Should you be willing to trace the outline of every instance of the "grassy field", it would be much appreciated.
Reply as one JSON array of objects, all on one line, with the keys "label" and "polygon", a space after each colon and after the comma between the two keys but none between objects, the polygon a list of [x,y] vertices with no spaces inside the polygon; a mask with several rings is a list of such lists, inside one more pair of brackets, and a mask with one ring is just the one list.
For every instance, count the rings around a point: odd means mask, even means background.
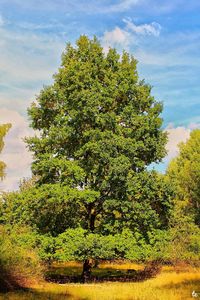
[{"label": "grassy field", "polygon": [[[0,300],[62,300],[66,299],[73,300],[139,300],[176,300],[193,299],[192,294],[193,291],[199,292],[199,299],[200,297],[200,269],[186,266],[176,267],[177,268],[169,267],[164,267],[161,273],[154,278],[141,282],[121,283],[117,282],[113,283],[109,282],[88,284],[61,284],[42,282],[36,285],[33,285],[29,291],[10,293],[4,294],[0,294]],[[101,264],[96,272],[103,272],[114,270],[124,271],[128,269],[141,269],[142,265],[128,264]],[[54,271],[58,273],[63,273],[67,274],[71,271],[73,274],[81,271],[80,266],[76,263],[73,263],[65,265],[58,265],[53,267]]]}]

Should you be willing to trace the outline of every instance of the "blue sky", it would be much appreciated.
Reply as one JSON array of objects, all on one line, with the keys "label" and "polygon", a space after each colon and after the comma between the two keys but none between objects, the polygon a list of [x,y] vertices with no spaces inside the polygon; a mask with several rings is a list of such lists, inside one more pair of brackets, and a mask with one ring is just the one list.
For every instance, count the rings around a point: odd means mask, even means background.
[{"label": "blue sky", "polygon": [[164,121],[163,126],[169,133],[169,141],[168,145],[169,155],[159,169],[164,169],[167,161],[177,153],[177,142],[184,140],[188,137],[191,129],[200,127],[200,57],[199,53],[200,45],[200,1],[196,0],[187,1],[183,0],[126,0],[108,1],[46,0],[0,0],[0,123],[8,121],[14,124],[6,140],[6,146],[1,156],[7,163],[7,179],[1,184],[3,189],[12,189],[17,187],[17,183],[21,177],[30,176],[30,166],[31,158],[21,140],[22,136],[31,134],[27,121],[26,111],[28,107],[43,86],[52,82],[52,76],[60,65],[60,56],[67,42],[74,43],[81,33],[90,36],[96,35],[106,50],[110,46],[114,46],[120,51],[124,48],[137,58],[140,77],[153,86],[152,93],[158,101],[163,101],[164,106],[163,117]]}]

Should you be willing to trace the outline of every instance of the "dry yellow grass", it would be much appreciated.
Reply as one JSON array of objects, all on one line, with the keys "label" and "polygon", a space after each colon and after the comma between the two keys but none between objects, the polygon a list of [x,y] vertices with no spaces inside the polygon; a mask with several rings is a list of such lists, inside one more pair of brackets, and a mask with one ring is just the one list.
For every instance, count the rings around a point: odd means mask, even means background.
[{"label": "dry yellow grass", "polygon": [[[199,292],[199,299],[200,297],[200,269],[196,268],[187,268],[175,270],[171,267],[165,267],[161,273],[155,278],[143,282],[131,283],[112,283],[84,284],[66,284],[62,285],[56,284],[44,283],[32,287],[32,292],[22,293],[12,293],[5,295],[0,296],[0,300],[43,300],[122,300],[187,300],[192,299],[192,290]],[[123,264],[112,265],[113,268],[126,268]],[[129,269],[134,268],[135,265],[131,264],[125,266]],[[109,269],[111,266],[109,263]]]},{"label": "dry yellow grass", "polygon": [[145,300],[149,299],[162,300],[173,300],[192,299],[191,295],[193,290],[200,291],[200,274],[195,271],[191,273],[186,272],[182,273],[171,272],[169,273],[164,272],[159,275],[155,278],[144,282],[136,283],[110,283],[91,285],[74,285],[72,286],[68,285],[67,290],[71,295],[80,297],[81,299],[102,300],[128,300],[132,299],[137,300]]}]

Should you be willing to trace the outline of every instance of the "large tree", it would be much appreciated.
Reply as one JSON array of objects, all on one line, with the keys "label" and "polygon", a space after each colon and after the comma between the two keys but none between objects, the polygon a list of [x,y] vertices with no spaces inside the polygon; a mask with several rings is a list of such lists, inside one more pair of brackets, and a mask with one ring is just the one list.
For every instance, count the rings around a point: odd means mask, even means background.
[{"label": "large tree", "polygon": [[[38,176],[37,184],[45,196],[41,202],[45,203],[49,201],[52,205],[61,197],[52,196],[61,188],[63,196],[63,205],[59,199],[57,207],[66,212],[69,226],[79,226],[93,233],[107,234],[122,230],[124,226],[147,233],[151,228],[163,228],[167,225],[170,198],[163,180],[154,172],[148,171],[147,167],[153,162],[159,162],[165,155],[166,134],[161,130],[162,122],[160,115],[162,108],[162,104],[154,99],[151,93],[151,87],[138,77],[136,59],[125,52],[120,56],[115,49],[110,49],[106,55],[96,37],[91,40],[85,36],[81,36],[74,47],[68,44],[62,56],[62,64],[54,78],[53,84],[42,89],[39,95],[28,111],[32,127],[39,131],[39,135],[32,138],[27,138],[28,147],[34,154],[34,161],[32,165],[33,174]],[[67,228],[67,224],[63,220],[62,224]],[[59,231],[57,226],[53,226]]]}]

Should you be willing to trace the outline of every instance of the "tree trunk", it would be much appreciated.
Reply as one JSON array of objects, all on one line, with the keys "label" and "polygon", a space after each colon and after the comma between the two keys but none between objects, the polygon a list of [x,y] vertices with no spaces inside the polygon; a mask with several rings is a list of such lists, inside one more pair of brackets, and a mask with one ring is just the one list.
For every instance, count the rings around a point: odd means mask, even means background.
[{"label": "tree trunk", "polygon": [[91,214],[90,219],[90,229],[93,233],[94,232],[95,226],[95,220],[96,216],[93,212],[93,214]]},{"label": "tree trunk", "polygon": [[81,277],[82,277],[82,282],[84,283],[88,281],[91,277],[91,273],[92,263],[90,259],[86,259],[83,264],[83,269]]}]

